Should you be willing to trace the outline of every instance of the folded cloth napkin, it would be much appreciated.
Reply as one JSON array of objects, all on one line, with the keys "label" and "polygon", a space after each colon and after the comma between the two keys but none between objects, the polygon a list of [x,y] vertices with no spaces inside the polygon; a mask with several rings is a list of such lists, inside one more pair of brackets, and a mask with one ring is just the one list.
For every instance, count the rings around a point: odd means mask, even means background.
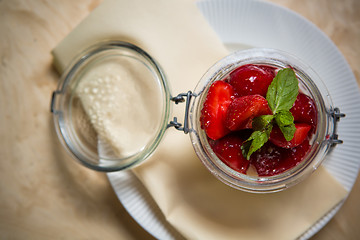
[{"label": "folded cloth napkin", "polygon": [[[288,190],[279,193],[267,194],[252,194],[233,189],[220,182],[207,171],[195,154],[188,136],[173,129],[169,129],[154,154],[141,165],[133,170],[156,201],[168,221],[188,239],[294,239],[300,236],[347,196],[347,191],[323,168],[319,168],[310,178]],[[110,39],[128,41],[141,47],[156,59],[165,71],[174,95],[193,89],[198,81],[208,68],[218,60],[226,55],[227,51],[216,35],[200,14],[192,1],[160,0],[145,1],[137,0],[106,0],[96,9],[67,36],[53,51],[55,64],[60,72],[80,50],[99,41]],[[174,107],[174,115],[183,120],[184,111],[183,106]]]}]

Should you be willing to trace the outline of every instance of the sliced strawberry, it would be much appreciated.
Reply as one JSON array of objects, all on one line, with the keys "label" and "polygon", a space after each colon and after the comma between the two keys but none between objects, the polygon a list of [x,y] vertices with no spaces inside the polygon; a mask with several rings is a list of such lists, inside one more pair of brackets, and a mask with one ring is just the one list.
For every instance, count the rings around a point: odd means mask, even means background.
[{"label": "sliced strawberry", "polygon": [[208,137],[214,140],[216,140],[224,136],[230,132],[230,130],[226,128],[224,124],[228,107],[232,101],[234,97],[234,92],[233,87],[229,84],[223,81],[215,81],[210,87],[205,101],[202,109],[200,118],[201,126],[205,131]]},{"label": "sliced strawberry", "polygon": [[309,124],[315,127],[317,123],[317,111],[316,106],[313,100],[308,96],[302,93],[299,93],[295,102],[293,106],[290,110],[294,118],[295,123],[296,122],[300,122]]},{"label": "sliced strawberry", "polygon": [[234,88],[237,96],[242,96],[258,94],[265,97],[267,92],[268,88],[275,76],[275,69],[269,66],[248,64],[240,67],[235,70],[231,73],[228,81]]},{"label": "sliced strawberry", "polygon": [[294,167],[300,163],[304,158],[310,148],[309,141],[305,139],[299,146],[289,149],[279,147],[270,142],[268,142],[258,151],[254,153],[251,157],[251,162],[256,169],[259,176],[271,176],[279,174]]},{"label": "sliced strawberry", "polygon": [[245,174],[249,166],[250,162],[244,158],[242,153],[241,146],[243,142],[243,141],[240,137],[235,135],[236,134],[230,134],[216,141],[212,144],[212,148],[215,153],[219,158],[221,160],[228,166],[233,169],[241,173]]},{"label": "sliced strawberry", "polygon": [[270,114],[272,113],[268,105],[267,100],[263,96],[257,95],[248,95],[250,96],[245,96],[234,99],[228,108],[227,114],[226,115],[225,126],[233,131],[242,129],[251,128],[253,118],[257,117],[257,116]]},{"label": "sliced strawberry", "polygon": [[283,134],[278,126],[274,126],[269,139],[272,143],[280,147],[285,148],[291,148],[295,147],[299,145],[306,139],[311,128],[311,126],[307,124],[303,123],[295,123],[296,131],[295,131],[293,139],[287,142]]}]

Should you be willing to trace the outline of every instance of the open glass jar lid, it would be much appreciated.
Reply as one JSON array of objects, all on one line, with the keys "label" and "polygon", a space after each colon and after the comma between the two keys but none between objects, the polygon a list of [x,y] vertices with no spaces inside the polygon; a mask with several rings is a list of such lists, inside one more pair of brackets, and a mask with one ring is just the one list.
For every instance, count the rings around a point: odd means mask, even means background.
[{"label": "open glass jar lid", "polygon": [[[338,109],[334,108],[329,94],[319,76],[309,67],[296,58],[280,51],[269,49],[253,49],[232,53],[211,67],[199,81],[193,92],[181,93],[175,97],[171,96],[167,80],[158,63],[147,53],[133,44],[117,41],[110,41],[97,44],[87,49],[76,58],[62,76],[57,90],[53,92],[51,108],[58,137],[73,157],[86,166],[99,171],[117,171],[132,167],[146,159],[153,153],[160,142],[167,128],[172,127],[189,134],[196,153],[206,168],[220,180],[232,187],[251,192],[272,192],[282,190],[299,182],[305,178],[319,166],[330,149],[342,141],[337,138],[336,128],[337,122],[343,115]],[[266,65],[279,69],[291,66],[299,80],[299,88],[314,100],[317,110],[317,120],[318,124],[311,140],[311,148],[300,164],[280,174],[267,177],[250,175],[238,172],[225,164],[213,150],[200,121],[202,108],[210,87],[215,81],[222,81],[238,67],[247,64],[257,64]],[[171,105],[184,102],[185,115],[183,124],[179,123],[175,117],[170,121]]]},{"label": "open glass jar lid", "polygon": [[65,147],[76,159],[86,166],[99,171],[115,171],[128,168],[147,158],[157,147],[167,127],[170,111],[170,91],[163,72],[153,58],[140,48],[129,43],[116,41],[110,41],[97,44],[87,49],[76,58],[62,76],[57,89],[53,94],[51,107],[58,136]]}]

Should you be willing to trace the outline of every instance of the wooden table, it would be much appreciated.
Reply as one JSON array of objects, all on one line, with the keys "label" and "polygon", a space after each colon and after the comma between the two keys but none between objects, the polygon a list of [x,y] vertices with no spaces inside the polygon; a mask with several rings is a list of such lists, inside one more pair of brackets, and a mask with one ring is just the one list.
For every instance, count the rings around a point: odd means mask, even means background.
[{"label": "wooden table", "polygon": [[[0,142],[0,239],[154,239],[135,222],[119,202],[109,183],[105,174],[89,170],[70,159],[57,139],[49,109],[50,95],[57,85],[58,77],[51,64],[52,60],[50,52],[89,12],[99,4],[102,0],[54,0],[50,1],[34,0],[0,0]],[[314,23],[330,37],[344,55],[360,84],[360,0],[315,0],[270,0],[296,11]],[[345,203],[338,213],[313,239],[360,239],[360,182],[359,178]]]}]

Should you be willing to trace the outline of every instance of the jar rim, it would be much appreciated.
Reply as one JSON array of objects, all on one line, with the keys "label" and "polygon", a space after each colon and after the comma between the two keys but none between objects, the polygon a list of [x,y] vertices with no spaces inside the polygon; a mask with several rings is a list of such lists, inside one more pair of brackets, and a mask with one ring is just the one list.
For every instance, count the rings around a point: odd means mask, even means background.
[{"label": "jar rim", "polygon": [[[162,69],[155,59],[148,54],[145,50],[133,44],[127,42],[110,40],[99,42],[89,47],[76,56],[65,70],[61,77],[56,91],[54,91],[51,104],[51,113],[52,111],[55,126],[58,137],[65,148],[75,159],[87,167],[99,171],[104,171],[108,172],[122,170],[132,167],[140,163],[149,157],[154,151],[160,142],[166,130],[171,111],[170,98],[170,88],[165,75]],[[85,73],[95,65],[107,60],[122,58],[133,62],[138,67],[146,68],[151,76],[146,81],[152,82],[156,87],[159,92],[159,106],[161,113],[160,121],[152,131],[151,136],[143,147],[133,154],[119,157],[117,156],[101,156],[98,149],[94,151],[94,146],[88,147],[75,129],[71,120],[76,115],[71,113],[71,104],[74,104],[74,89],[81,81]],[[138,96],[130,96],[130,98]]]}]

